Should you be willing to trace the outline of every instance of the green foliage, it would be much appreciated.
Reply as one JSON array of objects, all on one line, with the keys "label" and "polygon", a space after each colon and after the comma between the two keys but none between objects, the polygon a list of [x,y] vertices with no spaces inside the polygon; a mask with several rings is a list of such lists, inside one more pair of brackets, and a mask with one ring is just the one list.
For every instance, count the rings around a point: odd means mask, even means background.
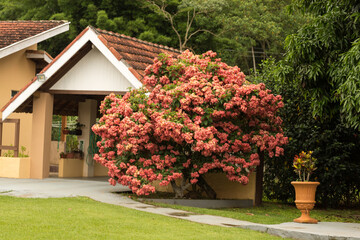
[{"label": "green foliage", "polygon": [[347,126],[360,130],[360,84],[358,79],[360,51],[359,53],[360,25],[359,19],[360,13],[360,1],[352,0],[337,1],[333,0],[318,0],[314,1],[306,0],[297,0],[297,5],[313,16],[310,22],[302,26],[298,32],[287,37],[285,45],[286,51],[285,63],[294,68],[293,75],[286,80],[295,81],[304,88],[306,95],[311,101],[311,107],[312,115],[320,118],[324,121],[341,118],[342,122]]},{"label": "green foliage", "polygon": [[61,123],[62,119],[60,115],[53,115],[52,122],[51,139],[53,141],[60,141],[61,131]]},{"label": "green foliage", "polygon": [[296,5],[313,16],[309,22],[301,27],[297,33],[287,37],[285,45],[286,54],[284,60],[277,62],[270,60],[263,65],[263,72],[256,81],[264,81],[274,92],[283,95],[285,106],[282,110],[285,134],[291,139],[286,147],[284,157],[266,160],[267,170],[265,174],[265,193],[269,198],[286,201],[294,198],[294,192],[289,183],[296,178],[289,168],[291,159],[300,150],[314,150],[314,155],[318,160],[318,168],[314,175],[320,183],[317,193],[317,200],[326,206],[333,206],[358,204],[360,187],[360,152],[359,123],[360,119],[359,102],[360,92],[359,77],[359,39],[360,35],[359,26],[359,2],[352,0],[341,1],[309,0],[298,0]]},{"label": "green foliage", "polygon": [[119,1],[109,0],[79,0],[75,1],[65,0],[0,0],[0,20],[42,20],[46,19],[59,20],[67,20],[71,22],[69,31],[41,43],[39,47],[48,51],[51,55],[55,56],[88,25],[124,34],[144,40],[177,48],[182,47],[191,49],[196,53],[201,53],[210,50],[216,51],[224,61],[230,65],[237,65],[247,74],[252,66],[251,46],[255,48],[255,61],[258,63],[263,59],[269,56],[281,57],[282,49],[282,43],[286,35],[294,32],[306,18],[295,11],[291,14],[287,9],[292,0],[205,0],[161,0],[151,1],[159,5],[164,4],[166,10],[173,19],[173,28],[163,11],[151,4],[145,0],[123,0]]},{"label": "green foliage", "polygon": [[92,25],[107,30],[121,33],[138,38],[142,32],[150,31],[157,36],[153,40],[158,43],[167,44],[171,46],[177,47],[176,41],[172,40],[167,36],[172,36],[172,32],[167,22],[147,8],[144,8],[142,2],[138,0],[134,1],[130,0],[114,1],[81,0],[77,1],[63,0],[50,0],[46,1],[38,0],[0,0],[0,20],[43,20],[47,19],[56,20],[67,20],[71,22],[69,31],[46,41],[40,44],[40,48],[46,49],[51,55],[55,56],[88,25]]},{"label": "green foliage", "polygon": [[[29,157],[28,153],[26,152],[26,148],[25,146],[21,146],[20,149],[18,156],[18,157],[23,158]],[[15,157],[14,151],[12,150],[7,150],[9,151],[5,151],[3,154],[4,157]]]},{"label": "green foliage", "polygon": [[360,129],[360,83],[359,79],[360,73],[360,37],[357,40],[353,42],[352,46],[349,51],[341,55],[339,63],[334,72],[334,80],[338,86],[335,94],[339,97],[340,103],[340,113],[343,120],[349,126],[355,129]]},{"label": "green foliage", "polygon": [[249,72],[249,68],[253,68],[253,60],[251,48],[254,47],[254,53],[255,61],[258,65],[262,60],[272,56],[280,60],[283,52],[283,42],[286,36],[296,31],[308,18],[295,11],[291,12],[287,11],[292,1],[284,0],[262,0],[258,1],[238,0],[231,0],[228,7],[219,16],[222,22],[222,33],[215,39],[221,43],[220,48],[215,50],[221,53],[221,57],[230,64],[237,65],[245,72]]},{"label": "green foliage", "polygon": [[68,153],[73,152],[77,150],[78,150],[79,143],[77,137],[78,136],[72,135],[66,135],[66,152]]},{"label": "green foliage", "polygon": [[334,206],[358,204],[359,200],[360,182],[360,161],[359,163],[360,151],[359,147],[360,143],[359,132],[345,126],[341,123],[340,118],[329,120],[320,119],[312,117],[311,100],[304,95],[304,90],[297,82],[285,81],[287,76],[291,76],[293,68],[287,65],[282,61],[276,63],[273,59],[265,62],[263,66],[263,70],[256,80],[258,81],[265,82],[268,88],[272,89],[274,93],[282,95],[285,106],[281,111],[281,116],[283,120],[284,134],[289,137],[289,144],[284,147],[285,155],[277,158],[266,159],[266,171],[264,175],[264,191],[266,196],[270,199],[276,199],[284,201],[293,201],[294,197],[294,191],[290,182],[296,180],[297,177],[292,168],[292,161],[294,157],[301,149],[308,150],[314,150],[313,156],[318,159],[317,164],[317,169],[313,175],[315,179],[320,182],[317,191],[317,200],[322,204],[326,206]]}]

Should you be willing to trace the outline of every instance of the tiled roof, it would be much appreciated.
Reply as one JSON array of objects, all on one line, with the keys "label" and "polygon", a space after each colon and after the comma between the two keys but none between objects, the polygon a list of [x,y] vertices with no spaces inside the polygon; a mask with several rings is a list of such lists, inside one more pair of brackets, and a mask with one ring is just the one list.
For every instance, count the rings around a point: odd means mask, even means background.
[{"label": "tiled roof", "polygon": [[[97,35],[97,36],[102,42],[111,52],[119,61],[124,60],[128,66],[130,70],[137,79],[141,81],[145,74],[144,73],[145,68],[150,64],[152,64],[155,57],[157,57],[159,53],[165,53],[176,56],[181,53],[179,50],[165,46],[152,43],[144,41],[121,34],[111,32],[99,29],[96,29],[90,26],[85,29],[50,63],[40,72],[42,73],[46,72],[63,54],[69,50],[71,46],[77,42],[89,29],[93,30]],[[25,86],[1,109],[2,112],[17,98],[32,84],[36,81],[37,77],[34,77],[31,82],[30,82]]]},{"label": "tiled roof", "polygon": [[158,56],[160,52],[161,53],[165,53],[176,56],[180,54],[179,50],[165,46],[152,43],[144,41],[131,37],[121,34],[111,32],[99,29],[92,29],[97,33],[99,38],[109,49],[115,56],[119,60],[124,59],[129,66],[130,71],[140,80],[144,77],[144,71],[147,66],[153,63],[154,58]]},{"label": "tiled roof", "polygon": [[0,21],[0,49],[22,40],[29,38],[38,34],[46,31],[63,24],[67,21],[44,20],[40,21]]}]

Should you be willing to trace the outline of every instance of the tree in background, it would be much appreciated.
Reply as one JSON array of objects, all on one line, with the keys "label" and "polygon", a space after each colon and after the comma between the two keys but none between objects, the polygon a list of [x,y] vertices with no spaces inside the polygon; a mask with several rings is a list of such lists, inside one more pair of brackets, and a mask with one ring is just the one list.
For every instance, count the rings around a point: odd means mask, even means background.
[{"label": "tree in background", "polygon": [[311,102],[311,107],[313,116],[325,121],[340,118],[345,125],[354,129],[360,130],[360,83],[359,78],[360,52],[360,2],[355,0],[346,0],[342,1],[328,0],[330,1],[320,0],[313,1],[307,0],[297,1],[298,6],[313,15],[313,19],[307,24],[301,27],[298,33],[288,36],[286,40],[286,56],[283,63],[294,69],[289,73],[293,75],[286,78],[301,86],[305,95]]},{"label": "tree in background", "polygon": [[[172,184],[176,197],[183,197],[186,189],[192,184],[196,184],[210,197],[214,198],[216,194],[206,182],[203,176],[206,172],[223,171],[229,180],[247,184],[249,175],[260,162],[258,151],[265,152],[270,157],[283,155],[283,145],[287,143],[287,138],[283,135],[281,126],[282,120],[277,115],[278,109],[283,106],[280,95],[275,96],[261,84],[250,84],[245,80],[245,76],[238,67],[230,67],[216,58],[215,52],[208,52],[200,56],[194,55],[187,50],[177,58],[161,55],[146,70],[144,83],[147,89],[133,90],[122,97],[111,94],[102,102],[100,110],[103,115],[98,124],[93,126],[92,131],[103,138],[98,144],[101,153],[94,158],[109,169],[110,183],[114,184],[118,183],[128,186],[138,195],[148,194],[156,189],[150,184],[156,180],[162,185]],[[178,178],[180,183],[175,183]]]},{"label": "tree in background", "polygon": [[250,73],[251,68],[255,69],[262,59],[272,56],[282,58],[282,42],[288,34],[294,33],[306,18],[296,12],[290,13],[287,9],[292,0],[205,0],[123,0],[119,1],[111,0],[46,0],[0,0],[0,20],[30,19],[35,20],[53,19],[58,20],[67,20],[71,22],[70,31],[50,39],[39,46],[55,56],[88,25],[138,38],[144,40],[181,49],[190,49],[196,53],[201,53],[210,50],[216,51],[222,59],[230,65],[238,65],[246,73]]},{"label": "tree in background", "polygon": [[222,43],[217,50],[228,64],[241,66],[243,70],[252,68],[256,75],[256,67],[263,60],[271,56],[277,59],[282,59],[283,53],[283,42],[287,35],[295,33],[298,28],[308,20],[308,16],[302,15],[297,11],[293,11],[291,7],[291,0],[262,0],[258,1],[238,0],[232,0],[228,2],[230,6],[218,16],[223,23],[222,32],[217,41]]},{"label": "tree in background", "polygon": [[[195,38],[197,34],[204,32],[214,35],[214,33],[209,30],[209,25],[215,25],[214,23],[216,20],[215,15],[222,11],[223,8],[226,4],[226,0],[221,1],[217,0],[185,0],[174,2],[175,1],[157,0],[144,0],[146,6],[154,12],[161,16],[169,22],[171,27],[173,31],[177,37],[179,50],[182,51],[186,49],[190,48],[189,43],[188,43],[191,38]],[[206,19],[211,19],[213,23],[209,24],[211,22],[207,20],[207,24],[199,24],[199,18]]]},{"label": "tree in background", "polygon": [[176,39],[174,42],[170,36],[172,33],[167,22],[157,15],[143,6],[141,1],[124,0],[120,1],[98,0],[81,0],[77,1],[67,0],[50,0],[46,1],[38,0],[0,0],[0,20],[67,20],[71,22],[70,28],[69,32],[48,40],[41,46],[55,56],[86,27],[90,25],[101,28],[105,30],[121,33],[153,42],[171,46],[176,45]]},{"label": "tree in background", "polygon": [[293,192],[289,183],[296,178],[291,168],[291,161],[296,153],[302,150],[313,150],[318,162],[318,168],[314,175],[321,183],[318,188],[317,200],[326,206],[336,206],[358,204],[360,189],[360,144],[359,131],[360,117],[359,62],[360,58],[359,45],[359,15],[360,3],[356,1],[327,1],[323,0],[311,1],[297,1],[298,7],[313,15],[311,21],[303,26],[297,33],[288,37],[285,44],[286,55],[284,60],[277,62],[270,60],[265,63],[258,80],[264,82],[277,94],[281,94],[284,99],[285,106],[281,111],[281,115],[284,121],[284,131],[290,140],[285,149],[284,157],[266,160],[267,168],[265,175],[265,194],[272,199],[278,199],[286,201],[293,198]]}]

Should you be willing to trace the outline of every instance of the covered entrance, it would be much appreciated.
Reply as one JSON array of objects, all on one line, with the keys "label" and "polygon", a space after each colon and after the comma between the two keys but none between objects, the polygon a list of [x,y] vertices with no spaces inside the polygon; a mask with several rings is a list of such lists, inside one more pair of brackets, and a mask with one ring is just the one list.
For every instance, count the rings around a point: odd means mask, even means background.
[{"label": "covered entrance", "polygon": [[26,86],[3,107],[3,120],[13,112],[22,112],[33,113],[30,164],[30,178],[44,178],[49,177],[51,140],[52,115],[71,116],[78,116],[78,121],[81,132],[77,136],[83,155],[79,159],[66,157],[60,159],[59,168],[59,177],[90,177],[105,173],[104,168],[99,170],[92,162],[91,152],[89,147],[93,142],[91,127],[99,116],[99,105],[106,95],[112,93],[124,95],[131,88],[140,88],[143,84],[139,81],[143,78],[145,69],[159,53],[178,54],[177,50],[143,41],[118,34],[88,27]]}]

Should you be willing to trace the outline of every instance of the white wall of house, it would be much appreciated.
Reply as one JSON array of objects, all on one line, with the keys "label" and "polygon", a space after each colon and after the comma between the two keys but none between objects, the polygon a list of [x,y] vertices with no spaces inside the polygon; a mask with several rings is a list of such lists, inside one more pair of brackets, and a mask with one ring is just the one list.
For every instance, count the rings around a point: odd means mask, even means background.
[{"label": "white wall of house", "polygon": [[133,87],[129,82],[113,65],[95,46],[91,51],[87,54],[71,69],[56,83],[49,90],[59,90],[82,91],[127,91],[129,87]]}]

